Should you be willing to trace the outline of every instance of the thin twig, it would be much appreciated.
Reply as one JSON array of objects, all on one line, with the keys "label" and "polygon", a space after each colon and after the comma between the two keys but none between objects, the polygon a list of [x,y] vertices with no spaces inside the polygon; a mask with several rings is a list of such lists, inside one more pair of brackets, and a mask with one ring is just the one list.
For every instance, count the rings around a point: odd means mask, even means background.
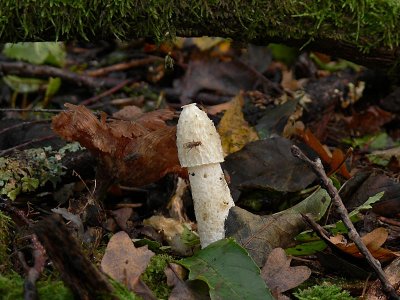
[{"label": "thin twig", "polygon": [[125,86],[132,82],[132,80],[130,79],[128,79],[121,82],[115,86],[108,90],[98,95],[92,97],[88,99],[81,102],[80,104],[83,105],[88,105],[93,103],[104,97],[112,94],[121,89]]},{"label": "thin twig", "polygon": [[308,158],[297,146],[293,145],[291,149],[292,154],[309,165],[322,182],[322,186],[326,189],[331,198],[334,205],[348,231],[348,236],[356,245],[359,250],[365,257],[369,264],[373,268],[382,284],[383,289],[388,296],[392,299],[400,299],[395,290],[386,277],[386,275],[382,269],[379,261],[375,259],[362,241],[361,238],[350,219],[347,211],[336,189],[329,178],[326,174],[320,159],[313,161]]},{"label": "thin twig", "polygon": [[52,120],[36,120],[32,121],[28,121],[24,122],[14,125],[8,127],[1,130],[0,131],[0,135],[6,133],[8,131],[16,129],[22,127],[27,126],[25,125],[42,124],[47,123],[51,121]]},{"label": "thin twig", "polygon": [[79,86],[86,86],[92,88],[111,87],[118,83],[118,81],[109,78],[105,79],[99,79],[91,77],[87,75],[81,75],[74,72],[68,70],[45,65],[35,65],[27,63],[21,62],[0,62],[0,73],[12,75],[25,76],[48,77],[56,77],[73,82]]},{"label": "thin twig", "polygon": [[20,149],[32,144],[45,141],[48,140],[57,138],[57,135],[49,135],[39,138],[33,139],[24,143],[18,145],[4,150],[0,151],[0,157],[13,151],[16,150]]},{"label": "thin twig", "polygon": [[58,113],[66,110],[58,109],[41,109],[23,108],[0,108],[0,112],[25,112],[44,113]]},{"label": "thin twig", "polygon": [[106,75],[112,72],[121,71],[141,66],[147,65],[154,62],[159,61],[164,61],[164,59],[160,57],[155,56],[152,56],[141,59],[137,59],[126,62],[116,64],[102,68],[101,68],[94,70],[87,71],[86,74],[93,77],[98,77]]}]

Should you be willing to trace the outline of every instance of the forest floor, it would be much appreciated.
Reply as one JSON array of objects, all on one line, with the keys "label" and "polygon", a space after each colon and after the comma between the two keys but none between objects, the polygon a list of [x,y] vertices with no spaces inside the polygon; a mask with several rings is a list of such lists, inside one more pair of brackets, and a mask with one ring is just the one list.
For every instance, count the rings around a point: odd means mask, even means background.
[{"label": "forest floor", "polygon": [[[241,45],[219,38],[188,38],[158,45],[141,40],[129,42],[6,44],[0,57],[1,80],[0,85],[0,287],[1,299],[98,299],[246,299],[351,299],[359,297],[382,300],[400,286],[399,268],[400,254],[400,91],[395,80],[379,70],[372,70],[345,60],[314,52],[301,52],[283,45],[272,44],[268,46]],[[176,144],[176,127],[182,106],[193,102],[212,119],[220,136],[225,159],[221,165],[234,202],[225,223],[226,238],[201,249],[188,173],[180,164]],[[203,145],[193,140],[189,150],[195,152]]]}]

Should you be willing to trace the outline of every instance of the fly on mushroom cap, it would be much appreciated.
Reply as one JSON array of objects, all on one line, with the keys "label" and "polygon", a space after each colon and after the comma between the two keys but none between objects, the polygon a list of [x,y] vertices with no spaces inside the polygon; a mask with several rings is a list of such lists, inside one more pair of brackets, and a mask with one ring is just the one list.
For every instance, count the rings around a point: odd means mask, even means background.
[{"label": "fly on mushroom cap", "polygon": [[190,167],[213,163],[219,163],[224,161],[222,148],[220,138],[212,121],[208,117],[206,113],[198,108],[195,103],[184,106],[179,119],[177,127],[177,140],[178,156],[182,167]]}]

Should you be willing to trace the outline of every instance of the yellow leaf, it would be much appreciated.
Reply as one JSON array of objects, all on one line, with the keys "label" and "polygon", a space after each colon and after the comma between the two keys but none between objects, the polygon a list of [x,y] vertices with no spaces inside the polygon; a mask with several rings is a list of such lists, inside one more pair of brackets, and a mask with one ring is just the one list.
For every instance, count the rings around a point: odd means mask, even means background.
[{"label": "yellow leaf", "polygon": [[242,111],[243,101],[244,103],[243,95],[239,93],[235,98],[231,100],[232,104],[226,111],[220,122],[218,127],[218,131],[221,137],[221,140],[224,153],[226,155],[239,151],[241,149],[248,143],[259,139],[259,138],[256,132],[247,122],[244,118]]}]

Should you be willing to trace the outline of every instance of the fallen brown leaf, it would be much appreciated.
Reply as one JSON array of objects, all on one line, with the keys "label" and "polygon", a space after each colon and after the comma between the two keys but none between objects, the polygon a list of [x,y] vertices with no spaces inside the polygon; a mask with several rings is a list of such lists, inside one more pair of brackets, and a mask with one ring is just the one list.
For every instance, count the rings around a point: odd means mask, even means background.
[{"label": "fallen brown leaf", "polygon": [[348,128],[354,130],[358,135],[362,135],[374,133],[379,131],[383,125],[387,123],[393,119],[393,114],[382,109],[377,106],[369,106],[367,110],[359,112],[354,113],[352,116],[344,118]]},{"label": "fallen brown leaf", "polygon": [[142,186],[157,181],[170,172],[186,173],[180,166],[178,159],[176,145],[176,127],[166,125],[165,120],[173,118],[174,112],[167,110],[161,110],[145,114],[141,113],[133,114],[135,120],[131,121],[111,119],[107,122],[104,114],[100,120],[86,107],[66,104],[67,110],[54,117],[52,121],[52,129],[63,138],[69,141],[77,141],[99,159],[100,163],[96,174],[100,184],[110,184],[117,182],[132,186]]},{"label": "fallen brown leaf", "polygon": [[101,262],[101,267],[104,272],[112,278],[120,282],[133,291],[143,291],[143,284],[139,278],[146,268],[149,263],[151,258],[154,254],[152,251],[148,250],[147,246],[136,248],[127,233],[121,231],[113,235],[108,244],[103,258]]},{"label": "fallen brown leaf", "polygon": [[114,218],[114,219],[120,228],[125,231],[127,230],[127,222],[131,216],[133,212],[133,209],[130,207],[125,207],[118,209],[111,212],[111,213]]},{"label": "fallen brown leaf", "polygon": [[[380,227],[365,235],[361,238],[363,242],[374,257],[380,261],[384,262],[400,256],[400,254],[387,249],[381,247],[385,242],[388,236],[388,232],[384,227]],[[362,258],[363,256],[359,251],[357,247],[354,243],[347,243],[342,235],[337,235],[328,239],[338,248],[344,252],[351,255],[355,257]]]},{"label": "fallen brown leaf", "polygon": [[311,274],[311,270],[307,266],[302,266],[290,267],[291,258],[286,257],[285,251],[281,248],[275,248],[270,254],[265,264],[262,268],[261,272],[261,276],[265,281],[268,287],[273,291],[279,294],[294,288],[296,287],[309,278]]}]

